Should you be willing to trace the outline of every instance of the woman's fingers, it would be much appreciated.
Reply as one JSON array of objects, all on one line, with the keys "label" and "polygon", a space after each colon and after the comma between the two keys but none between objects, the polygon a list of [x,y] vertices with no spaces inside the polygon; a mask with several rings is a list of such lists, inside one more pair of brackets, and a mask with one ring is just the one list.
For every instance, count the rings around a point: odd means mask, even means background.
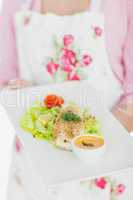
[{"label": "woman's fingers", "polygon": [[133,103],[130,103],[126,105],[126,108],[125,108],[128,114],[133,117]]},{"label": "woman's fingers", "polygon": [[28,87],[30,84],[30,82],[26,80],[18,79],[13,79],[15,80],[10,80],[7,86],[9,89],[20,89],[26,87]]},{"label": "woman's fingers", "polygon": [[133,131],[133,116],[129,115],[125,112],[124,113],[121,109],[117,108],[114,108],[112,111],[113,115],[118,119],[129,132]]}]

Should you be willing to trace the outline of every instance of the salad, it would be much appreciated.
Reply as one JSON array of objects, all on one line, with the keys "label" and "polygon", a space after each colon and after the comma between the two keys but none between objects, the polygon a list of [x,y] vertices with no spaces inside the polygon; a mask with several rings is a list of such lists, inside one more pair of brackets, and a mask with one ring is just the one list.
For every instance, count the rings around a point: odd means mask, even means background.
[{"label": "salad", "polygon": [[71,142],[74,137],[84,134],[88,135],[90,134],[103,136],[99,133],[101,133],[101,128],[100,124],[95,117],[91,115],[89,111],[86,109],[82,109],[77,105],[74,103],[70,103],[66,104],[63,98],[59,96],[52,94],[53,95],[49,95],[44,98],[43,102],[38,102],[33,104],[26,112],[22,118],[20,122],[21,128],[25,131],[31,133],[34,138],[47,141],[54,144],[58,147],[62,149],[69,150],[71,150]]}]

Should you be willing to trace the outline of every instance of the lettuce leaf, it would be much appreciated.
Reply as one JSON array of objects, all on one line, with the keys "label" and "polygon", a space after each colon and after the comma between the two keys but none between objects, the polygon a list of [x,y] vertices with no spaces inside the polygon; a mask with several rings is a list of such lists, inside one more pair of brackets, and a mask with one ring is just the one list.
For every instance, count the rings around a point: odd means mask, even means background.
[{"label": "lettuce leaf", "polygon": [[85,134],[91,134],[102,135],[100,134],[101,130],[101,126],[99,122],[93,117],[89,117],[91,118],[86,119],[84,123],[84,128]]},{"label": "lettuce leaf", "polygon": [[51,141],[54,139],[53,134],[54,124],[59,112],[59,108],[55,107],[56,108],[49,109],[42,105],[38,103],[39,104],[34,104],[25,114],[20,121],[20,125],[23,130],[32,134],[33,136],[34,137],[38,139],[42,139],[44,140]]}]

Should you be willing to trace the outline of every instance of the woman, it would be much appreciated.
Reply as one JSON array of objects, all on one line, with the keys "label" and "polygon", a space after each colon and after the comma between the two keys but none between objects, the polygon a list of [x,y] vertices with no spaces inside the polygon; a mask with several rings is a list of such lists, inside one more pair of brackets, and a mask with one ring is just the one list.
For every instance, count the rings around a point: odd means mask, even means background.
[{"label": "woman", "polygon": [[[4,45],[1,45],[1,65],[0,71],[1,79],[0,77],[1,86],[8,84],[11,88],[27,86],[29,83],[29,81],[33,83],[31,72],[29,74],[19,65],[27,66],[24,62],[25,59],[20,52],[20,45],[20,38],[19,31],[21,27],[20,25],[21,18],[27,27],[30,23],[30,14],[29,11],[23,19],[21,14],[20,21],[18,19],[14,23],[14,14],[18,11],[25,9],[38,11],[45,15],[45,13],[51,11],[58,14],[63,15],[70,15],[79,12],[83,12],[86,10],[90,10],[94,7],[92,2],[96,2],[94,6],[95,11],[99,12],[104,12],[105,17],[107,50],[109,55],[110,61],[112,65],[113,75],[109,68],[105,70],[109,69],[109,73],[111,78],[112,84],[112,88],[117,91],[118,96],[114,98],[109,107],[113,107],[113,113],[123,124],[129,131],[133,130],[132,124],[133,120],[132,114],[133,102],[133,82],[132,78],[133,70],[132,65],[133,61],[132,58],[133,52],[131,42],[133,30],[132,18],[132,14],[133,2],[124,0],[113,2],[109,0],[104,2],[96,1],[87,1],[87,0],[76,2],[74,0],[70,2],[66,1],[61,1],[59,5],[56,5],[56,2],[52,1],[35,1],[21,2],[17,0],[9,7],[8,4],[4,1],[3,12],[3,17],[1,21],[2,25],[1,36],[1,44],[4,40]],[[107,182],[106,178],[101,179],[97,179],[92,183],[102,189],[104,189]],[[84,55],[84,64],[88,66],[93,66],[93,55],[88,55]],[[69,76],[68,71],[72,70],[67,68],[63,69],[67,73],[67,77],[71,80],[78,80],[81,78],[79,73],[74,76]],[[102,32],[103,30],[98,27],[92,27],[96,37],[102,36]],[[42,59],[40,65],[45,64],[47,67],[47,75],[53,73],[51,70],[51,63],[45,63]],[[104,61],[108,66],[108,63],[105,55],[101,55]],[[123,185],[119,185],[118,190],[123,191],[124,189]],[[72,34],[66,39],[73,40]],[[59,67],[53,63],[55,71]],[[17,54],[19,54],[19,63],[17,58]],[[72,58],[76,59],[75,58],[74,54]],[[116,100],[119,102],[116,105]],[[17,46],[16,43],[16,37],[17,39]],[[99,5],[101,8],[99,11]],[[75,62],[70,64],[76,64]],[[24,77],[24,80],[20,79]],[[17,147],[19,146],[17,142]],[[70,61],[73,62],[73,59]],[[33,64],[30,65],[33,67]]]}]

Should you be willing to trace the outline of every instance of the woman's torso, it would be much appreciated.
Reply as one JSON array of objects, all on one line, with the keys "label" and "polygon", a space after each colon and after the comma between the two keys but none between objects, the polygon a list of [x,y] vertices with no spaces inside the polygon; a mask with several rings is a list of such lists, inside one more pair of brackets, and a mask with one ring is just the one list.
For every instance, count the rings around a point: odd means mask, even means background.
[{"label": "woman's torso", "polygon": [[16,31],[18,48],[20,65],[20,74],[22,78],[27,79],[38,84],[45,84],[57,82],[79,80],[86,80],[93,86],[97,89],[105,93],[113,95],[120,96],[121,92],[120,86],[114,75],[112,71],[109,63],[105,45],[104,20],[103,14],[97,11],[97,5],[93,2],[93,10],[95,9],[95,11],[86,11],[68,16],[69,15],[62,16],[50,13],[43,15],[37,12],[27,11],[22,11],[16,14]]}]

